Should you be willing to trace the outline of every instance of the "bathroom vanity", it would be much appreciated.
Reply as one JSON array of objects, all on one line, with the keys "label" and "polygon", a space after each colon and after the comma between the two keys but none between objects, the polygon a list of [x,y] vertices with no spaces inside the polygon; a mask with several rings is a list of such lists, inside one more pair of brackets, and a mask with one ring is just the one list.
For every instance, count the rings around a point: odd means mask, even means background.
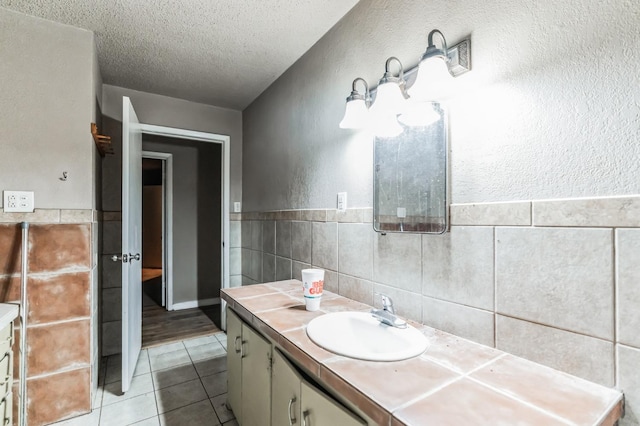
[{"label": "bathroom vanity", "polygon": [[13,343],[14,339],[14,333],[13,322],[17,317],[19,313],[19,307],[15,304],[0,303],[0,423],[3,425],[9,425],[13,424],[13,414],[14,396],[12,391],[13,385],[13,379],[14,363],[13,359],[14,353]]},{"label": "bathroom vanity", "polygon": [[222,290],[222,297],[227,303],[228,373],[228,402],[241,426],[264,425],[379,425],[390,426],[436,424],[546,424],[613,425],[622,415],[622,394],[617,391],[443,332],[417,323],[409,322],[429,339],[429,345],[422,355],[406,360],[389,362],[367,361],[337,355],[320,348],[308,338],[305,327],[312,319],[330,312],[367,312],[371,307],[325,290],[319,312],[305,311],[300,280],[290,280]]}]

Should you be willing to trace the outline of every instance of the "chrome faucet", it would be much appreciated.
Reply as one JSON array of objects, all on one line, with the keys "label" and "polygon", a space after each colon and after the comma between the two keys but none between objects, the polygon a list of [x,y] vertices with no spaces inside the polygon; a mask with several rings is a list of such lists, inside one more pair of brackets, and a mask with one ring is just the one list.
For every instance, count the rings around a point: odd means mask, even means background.
[{"label": "chrome faucet", "polygon": [[395,314],[395,312],[392,299],[387,295],[380,293],[376,293],[376,295],[380,296],[382,300],[382,309],[372,309],[371,312],[372,316],[384,324],[398,328],[407,328],[407,322],[399,318]]}]

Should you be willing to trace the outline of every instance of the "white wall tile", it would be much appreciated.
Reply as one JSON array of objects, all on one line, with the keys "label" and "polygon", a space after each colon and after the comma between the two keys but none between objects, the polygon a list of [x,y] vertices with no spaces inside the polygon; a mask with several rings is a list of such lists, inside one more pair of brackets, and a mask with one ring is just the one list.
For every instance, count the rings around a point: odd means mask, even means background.
[{"label": "white wall tile", "polygon": [[276,259],[276,281],[284,280],[288,280],[292,278],[292,263],[291,259],[281,257],[277,256]]},{"label": "white wall tile", "polygon": [[435,298],[493,311],[494,305],[494,235],[492,227],[463,227],[453,226],[448,233],[436,236],[432,235],[422,235],[422,242],[423,250],[422,255],[423,273],[422,294]]},{"label": "white wall tile", "polygon": [[339,274],[339,292],[342,296],[373,306],[374,302],[374,286],[372,282],[350,276]]},{"label": "white wall tile", "polygon": [[423,323],[430,326],[487,346],[494,347],[494,313],[492,312],[458,304],[435,299],[430,297],[423,297],[422,302],[422,311]]},{"label": "white wall tile", "polygon": [[338,270],[338,255],[337,232],[337,223],[326,223],[314,222],[312,226],[312,264],[324,268],[330,269],[334,271]]},{"label": "white wall tile", "polygon": [[276,221],[264,221],[262,227],[262,239],[263,237],[262,250],[263,252],[271,254],[275,254],[276,238]]},{"label": "white wall tile", "polygon": [[483,203],[461,204],[452,204],[450,207],[451,225],[489,225],[512,226],[528,226],[532,224],[531,213],[531,202],[506,202],[502,203]]},{"label": "white wall tile", "polygon": [[621,197],[538,201],[533,201],[533,226],[562,226],[585,227],[640,227],[640,196],[631,196],[629,197]]},{"label": "white wall tile", "polygon": [[276,258],[273,254],[262,253],[262,264],[263,268],[262,273],[262,282],[272,282],[276,280]]},{"label": "white wall tile", "polygon": [[276,255],[284,257],[291,258],[292,254],[292,242],[291,221],[276,221]]},{"label": "white wall tile", "polygon": [[577,376],[610,387],[614,385],[614,350],[613,343],[603,340],[542,325],[503,316],[497,314],[496,331],[496,348]]},{"label": "white wall tile", "polygon": [[617,294],[616,298],[617,304],[617,341],[640,348],[640,229],[617,229],[616,234],[616,272]]},{"label": "white wall tile", "polygon": [[230,247],[237,248],[242,247],[242,221],[230,221],[230,227],[229,231],[230,233],[229,237]]},{"label": "white wall tile", "polygon": [[251,225],[250,248],[257,250],[263,250],[263,231],[262,233],[263,221],[251,221],[250,223]]},{"label": "white wall tile", "polygon": [[640,349],[633,348],[621,345],[617,345],[617,376],[616,387],[625,394],[625,415],[620,422],[620,426],[628,426],[640,424],[640,376],[639,372],[640,368]]},{"label": "white wall tile", "polygon": [[496,312],[609,340],[613,340],[613,230],[604,229],[533,228],[496,228]]},{"label": "white wall tile", "polygon": [[338,242],[339,264],[339,272],[364,279],[371,279],[373,267],[373,240],[374,232],[372,226],[368,224],[350,224],[342,223],[338,225]]},{"label": "white wall tile", "polygon": [[374,242],[373,254],[374,268],[373,280],[377,282],[413,292],[417,294],[421,294],[421,278],[422,274],[421,257],[421,236],[418,234],[402,234],[390,233],[383,235],[379,233],[375,233],[373,238]]},{"label": "white wall tile", "polygon": [[311,251],[312,245],[311,241],[312,229],[312,222],[293,221],[291,224],[291,229],[292,259],[302,262],[311,263]]},{"label": "white wall tile", "polygon": [[393,301],[396,314],[402,317],[413,320],[418,322],[422,322],[422,307],[421,298],[419,294],[388,286],[377,283],[374,283],[373,307],[380,308],[382,307],[381,297],[375,293],[381,293],[390,297]]}]

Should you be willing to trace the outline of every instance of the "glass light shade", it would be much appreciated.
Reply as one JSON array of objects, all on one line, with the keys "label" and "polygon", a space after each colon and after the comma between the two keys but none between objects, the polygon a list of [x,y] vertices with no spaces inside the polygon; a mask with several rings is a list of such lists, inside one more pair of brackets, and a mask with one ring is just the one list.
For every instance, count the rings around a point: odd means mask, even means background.
[{"label": "glass light shade", "polygon": [[379,85],[377,89],[375,101],[371,108],[371,113],[375,116],[385,115],[389,114],[396,115],[401,113],[404,111],[406,100],[398,83],[394,82],[387,82]]},{"label": "glass light shade", "polygon": [[446,63],[443,57],[439,56],[432,56],[432,57],[425,59],[420,62],[415,81],[411,87],[407,91],[411,98],[420,101],[434,101],[430,94],[430,89],[433,87],[437,87],[439,81],[442,81],[451,77]]},{"label": "glass light shade", "polygon": [[375,121],[372,122],[372,129],[375,136],[380,137],[388,138],[395,137],[401,134],[404,130],[400,124],[399,124],[395,114],[385,114],[377,116],[376,117]]},{"label": "glass light shade", "polygon": [[339,125],[340,128],[347,129],[361,129],[367,126],[369,113],[365,100],[361,99],[357,99],[346,102],[345,114]]},{"label": "glass light shade", "polygon": [[413,127],[424,126],[428,126],[438,120],[440,116],[435,110],[431,102],[425,102],[417,101],[412,98],[410,98],[408,102],[408,106],[405,112],[398,117],[398,120],[405,125]]}]

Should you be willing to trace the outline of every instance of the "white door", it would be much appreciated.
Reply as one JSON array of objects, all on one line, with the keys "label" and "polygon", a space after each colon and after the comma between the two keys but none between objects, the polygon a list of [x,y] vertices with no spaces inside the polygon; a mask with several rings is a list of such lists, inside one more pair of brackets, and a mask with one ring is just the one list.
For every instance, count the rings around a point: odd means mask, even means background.
[{"label": "white door", "polygon": [[122,392],[128,392],[141,349],[142,315],[141,259],[142,239],[142,130],[135,112],[128,97],[123,97],[123,117],[122,121],[123,131],[122,143],[123,153],[122,176],[122,349]]}]

